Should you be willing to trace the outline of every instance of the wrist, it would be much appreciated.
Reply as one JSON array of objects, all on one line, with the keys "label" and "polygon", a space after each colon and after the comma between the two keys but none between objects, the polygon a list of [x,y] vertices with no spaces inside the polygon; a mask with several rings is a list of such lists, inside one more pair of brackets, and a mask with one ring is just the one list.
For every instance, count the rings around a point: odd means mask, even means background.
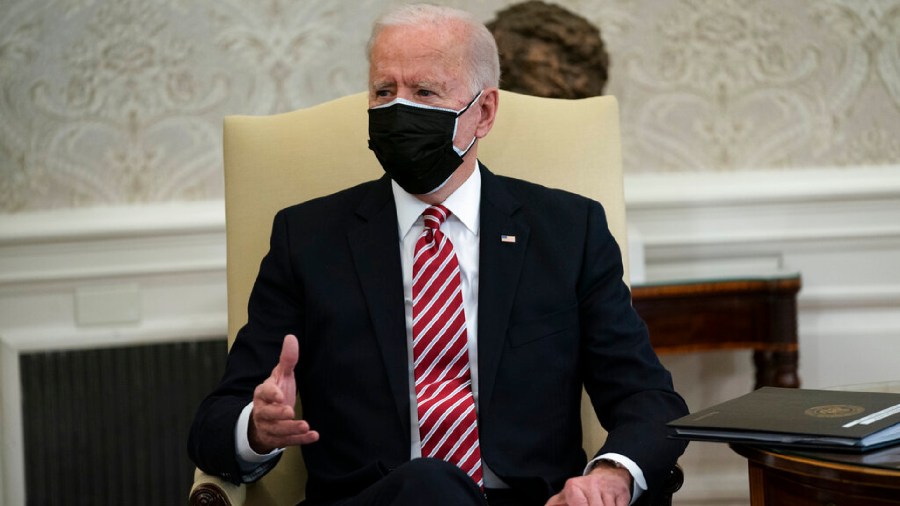
[{"label": "wrist", "polygon": [[605,474],[608,476],[613,475],[623,480],[630,492],[633,487],[633,477],[629,469],[619,462],[611,459],[597,459],[590,464],[587,474],[589,475],[596,474]]},{"label": "wrist", "polygon": [[628,471],[624,465],[617,461],[610,459],[602,458],[594,461],[589,464],[588,469],[588,473],[592,472],[599,468],[618,469],[622,469]]}]

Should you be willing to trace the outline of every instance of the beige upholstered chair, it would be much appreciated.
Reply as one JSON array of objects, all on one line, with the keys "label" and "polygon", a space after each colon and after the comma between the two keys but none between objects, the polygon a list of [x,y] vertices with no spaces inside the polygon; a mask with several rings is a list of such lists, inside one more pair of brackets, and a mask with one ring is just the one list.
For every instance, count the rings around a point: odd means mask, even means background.
[{"label": "beige upholstered chair", "polygon": [[[359,93],[303,110],[265,117],[227,117],[224,124],[224,147],[226,194],[228,312],[229,344],[247,319],[246,306],[261,258],[266,253],[272,219],[278,209],[382,176],[383,171],[367,146],[367,94]],[[583,194],[604,203],[611,230],[622,249],[627,262],[625,215],[617,101],[610,96],[571,101],[533,97],[501,91],[498,115],[492,132],[480,142],[479,157],[492,171]],[[237,487],[197,471],[192,492],[192,504],[294,505],[303,498],[306,473],[298,448],[289,448],[274,470],[254,485]],[[605,435],[583,396],[584,445],[589,454],[599,448]],[[229,503],[201,502],[220,492],[228,497]]]}]

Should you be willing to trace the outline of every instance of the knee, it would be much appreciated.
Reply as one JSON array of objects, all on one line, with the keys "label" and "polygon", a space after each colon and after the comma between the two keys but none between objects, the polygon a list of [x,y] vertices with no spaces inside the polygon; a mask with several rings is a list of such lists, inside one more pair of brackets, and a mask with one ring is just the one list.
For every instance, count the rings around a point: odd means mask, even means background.
[{"label": "knee", "polygon": [[485,504],[478,499],[483,497],[481,491],[468,475],[455,465],[439,459],[429,458],[416,458],[399,467],[392,473],[394,479],[401,483],[404,493],[415,494],[421,499],[429,497],[429,504]]},{"label": "knee", "polygon": [[397,468],[395,472],[399,473],[405,476],[426,479],[443,479],[460,474],[465,475],[456,465],[440,459],[424,457],[413,459]]}]

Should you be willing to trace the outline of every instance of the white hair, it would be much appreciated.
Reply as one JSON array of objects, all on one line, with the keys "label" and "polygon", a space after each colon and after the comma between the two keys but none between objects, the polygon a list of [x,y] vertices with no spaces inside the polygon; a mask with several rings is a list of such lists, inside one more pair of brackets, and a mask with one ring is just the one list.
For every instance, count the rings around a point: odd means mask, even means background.
[{"label": "white hair", "polygon": [[449,7],[426,4],[411,4],[398,7],[387,12],[377,19],[373,26],[366,50],[367,58],[370,64],[373,46],[378,36],[385,28],[395,26],[413,26],[432,25],[437,30],[444,29],[448,22],[462,22],[469,34],[467,51],[468,61],[468,77],[471,94],[475,94],[486,88],[499,86],[500,66],[497,46],[494,37],[484,24],[465,11]]}]

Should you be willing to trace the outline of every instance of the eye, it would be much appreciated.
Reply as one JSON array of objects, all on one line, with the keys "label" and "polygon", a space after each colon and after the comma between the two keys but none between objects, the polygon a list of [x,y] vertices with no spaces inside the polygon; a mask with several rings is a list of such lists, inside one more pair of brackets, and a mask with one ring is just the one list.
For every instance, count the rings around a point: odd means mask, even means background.
[{"label": "eye", "polygon": [[430,90],[426,89],[421,89],[416,92],[417,96],[424,97],[432,97],[436,95]]},{"label": "eye", "polygon": [[390,91],[385,89],[380,89],[382,90],[376,90],[375,92],[375,96],[381,98],[390,96]]}]

